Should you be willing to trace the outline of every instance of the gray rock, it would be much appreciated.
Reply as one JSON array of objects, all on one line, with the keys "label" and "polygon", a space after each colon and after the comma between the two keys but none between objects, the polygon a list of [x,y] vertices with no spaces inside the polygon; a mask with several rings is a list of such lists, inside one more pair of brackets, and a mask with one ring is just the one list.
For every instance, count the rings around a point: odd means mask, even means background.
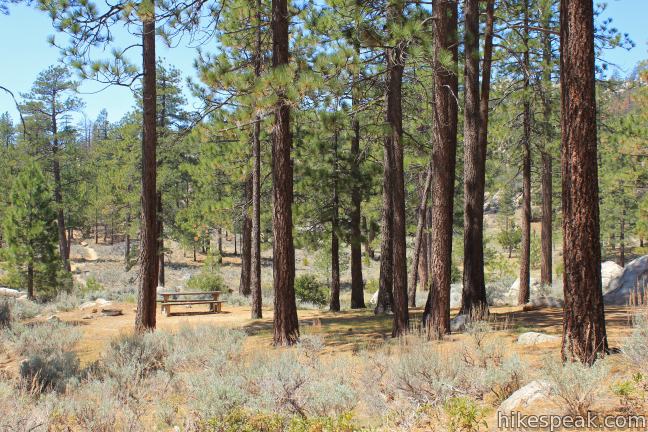
[{"label": "gray rock", "polygon": [[560,337],[536,332],[527,332],[519,335],[517,343],[521,345],[534,345],[543,343],[560,341],[561,339]]},{"label": "gray rock", "polygon": [[450,307],[453,308],[457,308],[461,306],[462,294],[462,287],[463,289],[462,283],[454,283],[456,284],[451,284],[450,297]]},{"label": "gray rock", "polygon": [[486,214],[490,213],[494,213],[498,212],[500,207],[501,193],[502,192],[498,191],[491,196],[488,192],[485,197],[483,209]]},{"label": "gray rock", "polygon": [[46,320],[50,322],[61,322],[61,319],[59,317],[55,315],[50,315]]},{"label": "gray rock", "polygon": [[499,412],[505,415],[510,415],[511,413],[528,407],[535,402],[548,398],[551,394],[552,387],[549,382],[541,380],[535,380],[517,390],[503,402],[498,409]]},{"label": "gray rock", "polygon": [[454,332],[463,331],[465,328],[467,320],[467,316],[465,314],[461,314],[450,320],[450,328],[451,332]]},{"label": "gray rock", "polygon": [[20,295],[24,294],[17,290],[9,288],[4,287],[0,287],[0,296],[12,297],[16,298],[22,296]]},{"label": "gray rock", "polygon": [[79,309],[83,310],[86,309],[93,308],[96,306],[96,302],[92,301],[91,301],[83,303],[79,307]]},{"label": "gray rock", "polygon": [[624,268],[619,265],[613,261],[606,261],[601,264],[601,273],[603,293],[605,294],[609,292],[613,281],[617,279],[623,275]]},{"label": "gray rock", "polygon": [[525,305],[525,308],[535,309],[551,307],[554,308],[562,308],[564,304],[563,300],[558,298],[547,296],[542,296],[535,298]]},{"label": "gray rock", "polygon": [[[513,305],[517,304],[520,286],[520,280],[518,277],[513,283],[506,294],[505,294],[503,299],[502,299],[505,304]],[[530,278],[530,288],[531,294],[540,290],[541,284],[539,280],[534,278]]]},{"label": "gray rock", "polygon": [[369,301],[369,305],[370,304],[374,305],[377,304],[378,296],[379,291],[376,291],[373,295]]},{"label": "gray rock", "polygon": [[626,265],[621,276],[611,281],[608,288],[608,292],[604,296],[604,303],[608,305],[626,305],[630,303],[632,294],[636,291],[638,284],[643,283],[644,291],[648,282],[648,254],[634,260]]},{"label": "gray rock", "polygon": [[123,313],[121,309],[102,309],[101,312],[103,316],[118,316],[123,315]]}]

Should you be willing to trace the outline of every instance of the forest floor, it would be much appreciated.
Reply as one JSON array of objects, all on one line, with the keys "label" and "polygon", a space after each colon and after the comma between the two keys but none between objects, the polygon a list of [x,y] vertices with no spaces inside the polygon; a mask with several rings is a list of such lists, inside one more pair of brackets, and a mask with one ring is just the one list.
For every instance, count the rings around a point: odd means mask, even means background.
[{"label": "forest floor", "polygon": [[[373,306],[367,303],[368,308],[363,310],[347,310],[337,313],[316,309],[299,309],[301,334],[316,334],[324,338],[325,350],[332,352],[355,352],[381,343],[391,337],[391,316],[374,316]],[[90,241],[73,245],[72,259],[76,280],[85,283],[91,278],[108,291],[119,290],[134,293],[137,282],[137,266],[125,272],[123,264],[123,243],[109,244]],[[559,352],[559,344],[542,344],[529,347],[516,345],[517,334],[533,331],[560,336],[562,331],[562,309],[548,308],[531,311],[522,311],[521,307],[502,307],[491,307],[491,321],[508,350],[518,353],[532,362],[549,351]],[[179,314],[167,318],[158,309],[157,324],[160,329],[173,331],[185,326],[211,325],[243,329],[249,334],[248,345],[271,344],[272,304],[264,304],[262,320],[251,320],[248,306],[232,305],[225,303],[221,314],[202,314],[203,306],[178,310]],[[62,320],[78,324],[83,331],[83,338],[78,347],[78,353],[83,363],[96,360],[109,342],[118,335],[132,331],[135,315],[135,296],[126,296],[126,301],[112,303],[111,308],[121,309],[124,315],[113,317],[90,314],[91,310],[74,310],[55,314]],[[173,247],[167,258],[166,277],[168,289],[181,291],[188,279],[199,271],[205,259],[204,255],[198,254],[195,262],[192,253]],[[611,347],[617,346],[632,330],[632,309],[625,307],[606,307],[607,329]],[[240,256],[235,255],[233,238],[224,238],[224,256],[220,271],[229,289],[237,292],[240,272]],[[296,252],[296,274],[318,272],[317,263],[318,257],[298,248]],[[271,290],[272,272],[270,260],[272,250],[264,250],[263,254],[262,283],[264,291]],[[365,260],[362,267],[366,281],[378,278],[379,261]],[[342,268],[342,307],[350,301],[350,271]],[[421,319],[422,307],[410,309],[411,322],[415,323]],[[441,344],[451,344],[467,337],[459,333],[444,340]],[[365,301],[369,301],[374,292],[365,291]],[[456,315],[459,311],[453,308],[451,315]]]},{"label": "forest floor", "polygon": [[[317,335],[323,338],[326,352],[331,354],[350,353],[380,345],[391,336],[391,316],[374,316],[371,309],[336,312],[317,310],[299,310],[300,330],[303,335]],[[562,329],[562,309],[548,308],[531,311],[523,311],[518,307],[492,307],[490,320],[502,344],[506,345],[506,351],[515,352],[531,364],[542,361],[542,357],[549,351],[560,352],[560,342],[552,342],[529,346],[516,345],[517,336],[521,333],[532,331],[560,336]],[[260,320],[250,320],[249,307],[224,305],[222,314],[202,314],[198,307],[184,311],[178,309],[183,314],[166,317],[158,309],[157,328],[173,332],[185,326],[195,326],[210,325],[242,329],[249,335],[246,343],[251,347],[270,346],[272,341],[272,309],[267,307],[263,309],[264,318]],[[122,309],[123,315],[114,317],[97,315],[91,319],[83,319],[91,313],[87,310],[75,310],[56,314],[62,321],[76,325],[82,330],[83,336],[76,351],[84,364],[98,359],[110,341],[122,334],[132,332],[135,318],[135,303],[113,303],[108,307]],[[618,347],[624,337],[628,336],[631,330],[631,309],[624,307],[606,307],[606,320],[608,335],[611,347]],[[439,343],[449,347],[456,342],[465,340],[468,336],[460,332],[450,336]],[[422,313],[421,307],[409,310],[415,319]],[[453,316],[459,311],[452,310]]]}]

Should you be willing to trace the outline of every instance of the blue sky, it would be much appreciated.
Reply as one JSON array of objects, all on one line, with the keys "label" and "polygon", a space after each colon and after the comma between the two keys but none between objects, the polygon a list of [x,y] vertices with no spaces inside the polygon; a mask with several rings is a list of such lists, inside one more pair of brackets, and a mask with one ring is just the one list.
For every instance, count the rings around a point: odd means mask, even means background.
[{"label": "blue sky", "polygon": [[[28,92],[37,74],[48,66],[57,62],[59,55],[58,50],[48,44],[47,37],[53,33],[50,20],[45,14],[23,6],[12,6],[9,16],[0,15],[0,56],[2,63],[0,70],[0,85],[4,86],[16,93]],[[607,0],[608,7],[603,16],[613,18],[613,25],[623,32],[628,33],[637,46],[629,51],[620,48],[604,53],[605,59],[619,66],[621,75],[627,75],[639,60],[648,59],[648,32],[646,28],[646,17],[648,17],[648,0]],[[133,98],[130,90],[120,87],[112,87],[97,94],[81,94],[86,104],[85,112],[89,119],[95,119],[102,108],[107,108],[110,121],[115,121],[122,117],[133,106]],[[195,49],[181,45],[172,49],[167,48],[159,41],[157,51],[158,56],[182,71],[185,76],[195,76],[193,65]],[[10,97],[2,92],[0,96],[0,112],[9,111],[16,120],[17,113]],[[92,82],[84,82],[81,87],[82,93],[89,93],[99,90],[103,86]],[[126,37],[122,34],[117,43],[126,41]],[[101,52],[96,52],[97,57],[101,57]]]}]

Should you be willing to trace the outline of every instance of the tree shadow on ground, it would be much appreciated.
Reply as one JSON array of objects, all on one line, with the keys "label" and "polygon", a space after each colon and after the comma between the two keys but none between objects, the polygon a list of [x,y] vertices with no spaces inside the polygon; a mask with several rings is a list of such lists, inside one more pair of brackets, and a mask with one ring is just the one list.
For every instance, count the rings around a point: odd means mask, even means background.
[{"label": "tree shadow on ground", "polygon": [[[357,351],[363,349],[369,349],[391,339],[392,315],[373,315],[373,308],[355,310],[345,310],[338,313],[322,311],[314,317],[299,318],[301,336],[312,335],[322,336],[325,343],[325,350],[344,351]],[[492,311],[489,319],[494,330],[507,332],[513,334],[529,331],[535,331],[557,335],[561,335],[563,310],[559,308],[547,308],[530,311],[522,311],[516,308],[499,308]],[[616,335],[619,331],[624,332],[631,328],[632,311],[627,307],[606,307],[606,322],[608,328],[613,329]],[[265,318],[252,322],[242,328],[250,335],[272,335],[272,318]],[[422,320],[423,308],[410,309],[411,328],[418,329],[417,324]],[[451,316],[457,316],[458,310],[451,310]]]}]

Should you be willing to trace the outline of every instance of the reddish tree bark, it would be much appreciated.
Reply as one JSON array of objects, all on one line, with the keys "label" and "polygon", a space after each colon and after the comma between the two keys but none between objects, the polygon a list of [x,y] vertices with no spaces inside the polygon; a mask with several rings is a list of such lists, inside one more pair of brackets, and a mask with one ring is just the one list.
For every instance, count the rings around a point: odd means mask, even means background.
[{"label": "reddish tree bark", "polygon": [[331,230],[331,284],[330,311],[336,312],[340,312],[340,275],[339,252],[339,239],[338,235],[339,227],[339,207],[338,184],[338,131],[336,124],[336,129],[334,133],[333,144],[333,164],[332,207]]},{"label": "reddish tree bark", "polygon": [[252,220],[249,211],[252,192],[252,175],[249,175],[246,181],[245,186],[244,201],[242,215],[242,227],[241,250],[241,268],[239,288],[239,294],[246,296],[251,295],[251,289],[250,285],[251,279],[251,240]]},{"label": "reddish tree bark", "polygon": [[[552,111],[551,88],[552,55],[551,36],[546,31],[543,35],[543,80],[545,87],[543,101],[543,112],[545,143],[544,149],[541,153],[542,164],[541,185],[542,208],[541,229],[541,283],[544,285],[552,285],[553,279],[552,273],[553,223],[553,189],[552,180],[553,174],[552,159],[550,151],[553,134],[553,126],[551,123]],[[550,25],[551,12],[544,19],[545,28]]]},{"label": "reddish tree bark", "polygon": [[520,250],[520,270],[519,277],[520,281],[518,297],[518,305],[526,304],[530,298],[530,236],[531,214],[531,150],[530,146],[531,130],[531,110],[529,93],[530,81],[529,27],[529,9],[528,0],[524,0],[524,21],[523,38],[524,42],[523,65],[524,78],[523,83],[523,135],[522,139],[523,151],[522,174],[523,172],[523,190],[521,224],[521,230],[522,236]]},{"label": "reddish tree bark", "polygon": [[[261,173],[260,166],[261,162],[260,137],[260,118],[257,116],[255,120],[253,142],[253,164],[254,162],[252,177],[252,213],[251,246],[250,281],[251,297],[251,319],[257,319],[262,318],[262,302],[261,279],[261,239],[260,216],[261,212],[260,203],[261,186],[260,179]],[[258,37],[259,43],[260,46],[260,36]]]},{"label": "reddish tree bark", "polygon": [[552,210],[552,192],[552,161],[551,156],[547,151],[541,153],[542,161],[542,182],[541,186],[542,204],[541,237],[541,284],[551,286],[553,281],[552,272],[552,225],[553,221]]},{"label": "reddish tree bark", "polygon": [[[405,196],[403,150],[402,135],[402,81],[405,53],[399,45],[386,49],[387,64],[388,68],[386,121],[390,129],[390,138],[387,142],[391,147],[392,164],[391,174],[392,188],[391,193],[393,213],[392,262],[393,287],[392,288],[393,300],[392,304],[393,320],[392,337],[399,336],[407,332],[409,323],[407,281],[406,234]],[[399,22],[403,12],[390,6],[392,19]]]},{"label": "reddish tree bark", "polygon": [[382,214],[381,237],[380,264],[379,287],[377,303],[373,313],[378,314],[387,313],[391,311],[393,300],[393,217],[392,194],[392,154],[391,135],[385,138],[383,150],[383,171]]},{"label": "reddish tree bark", "polygon": [[597,144],[593,7],[592,0],[561,0],[560,6],[561,40],[560,52],[561,74],[561,141],[563,232],[563,249],[564,269],[563,278],[565,303],[564,308],[562,354],[563,359],[576,359],[587,364],[594,362],[597,355],[605,353],[608,349],[605,322],[600,267],[601,262],[597,158]]},{"label": "reddish tree bark", "polygon": [[56,203],[57,211],[57,223],[59,243],[59,250],[61,258],[63,262],[63,266],[66,271],[71,271],[71,266],[69,260],[69,254],[68,241],[66,235],[66,230],[64,213],[63,208],[62,184],[60,169],[60,163],[58,157],[59,146],[57,124],[56,116],[54,112],[51,119],[52,123],[53,142],[52,149],[52,165],[54,180],[54,199]]},{"label": "reddish tree bark", "polygon": [[428,239],[429,223],[427,215],[428,213],[428,207],[424,211],[424,222],[420,248],[420,255],[418,271],[418,284],[421,288],[422,292],[423,291],[427,290],[427,286],[429,281],[429,271],[428,252],[429,248],[428,243]]},{"label": "reddish tree bark", "polygon": [[[482,313],[488,310],[485,287],[483,245],[483,216],[485,181],[485,164],[487,139],[480,139],[481,120],[479,86],[479,0],[465,0],[464,7],[465,30],[464,43],[465,64],[464,71],[464,97],[465,101],[464,116],[464,263],[461,313],[470,314],[476,311]],[[489,50],[484,53],[492,54],[492,14],[487,19],[486,37],[491,37]],[[490,71],[490,58],[484,58],[484,69]]]},{"label": "reddish tree bark", "polygon": [[[431,166],[427,167],[423,190],[421,194],[421,201],[417,213],[417,225],[415,237],[412,261],[412,266],[409,284],[409,290],[408,294],[409,306],[416,307],[416,289],[418,277],[420,270],[421,255],[424,254],[425,233],[424,232],[428,202],[429,190],[431,186],[432,176]],[[422,285],[426,282],[422,280]]]},{"label": "reddish tree bark", "polygon": [[164,244],[164,235],[163,212],[162,193],[163,192],[159,191],[157,197],[157,207],[158,229],[158,254],[159,258],[158,267],[158,286],[165,287],[165,267]]},{"label": "reddish tree bark", "polygon": [[260,216],[261,212],[260,203],[261,186],[260,179],[261,174],[260,163],[261,158],[260,141],[260,118],[257,116],[255,120],[253,143],[253,160],[254,165],[253,169],[252,208],[251,252],[251,272],[250,277],[251,299],[251,317],[254,319],[262,318],[261,266],[261,235]]},{"label": "reddish tree bark", "polygon": [[156,148],[157,144],[156,121],[156,71],[155,40],[155,17],[153,13],[153,16],[143,17],[142,41],[143,45],[143,86],[142,90],[143,102],[142,166],[142,192],[141,257],[140,282],[135,323],[135,331],[142,332],[155,329],[156,323],[156,293],[158,274],[158,250],[156,168]]},{"label": "reddish tree bark", "polygon": [[[273,187],[273,224],[274,296],[274,345],[292,345],[299,340],[299,330],[294,287],[295,269],[295,260],[292,230],[293,172],[291,154],[290,107],[283,89],[279,89],[275,113],[275,122],[273,132],[272,159]],[[272,18],[271,22],[273,50],[272,61],[273,68],[289,73],[286,67],[289,63],[289,29],[288,0],[272,0]]]},{"label": "reddish tree bark", "polygon": [[[435,52],[433,61],[435,106],[434,113],[434,144],[432,152],[432,162],[434,175],[432,185],[432,250],[431,257],[430,290],[423,314],[423,323],[434,333],[440,335],[450,332],[450,298],[454,188],[457,143],[458,87],[457,69],[458,53],[456,36],[457,32],[457,5],[456,1],[433,0],[433,16],[434,20],[433,37]],[[450,55],[451,65],[444,65],[442,58]]]},{"label": "reddish tree bark", "polygon": [[[353,135],[351,143],[351,175],[352,179],[350,223],[351,225],[351,279],[352,305],[358,308],[364,308],[364,285],[362,267],[362,257],[361,244],[362,240],[361,227],[361,204],[362,200],[360,162],[361,164],[360,141],[360,124],[358,110],[360,102],[359,76],[359,72],[354,75],[354,80],[352,90],[352,105],[354,112],[352,119],[352,123]],[[354,47],[357,57],[360,58],[360,43],[356,36],[354,43]]]}]

